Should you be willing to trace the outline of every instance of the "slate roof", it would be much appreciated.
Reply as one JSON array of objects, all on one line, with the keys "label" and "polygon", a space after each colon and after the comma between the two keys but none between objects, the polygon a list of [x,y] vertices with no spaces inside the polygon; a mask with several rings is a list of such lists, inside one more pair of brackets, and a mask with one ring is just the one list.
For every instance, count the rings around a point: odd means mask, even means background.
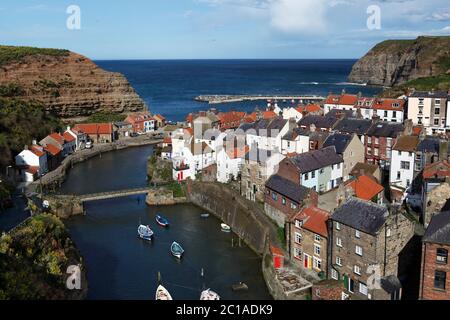
[{"label": "slate roof", "polygon": [[353,197],[336,209],[332,215],[331,219],[356,229],[375,236],[376,234],[384,224],[388,216],[388,210],[384,207],[368,201],[360,200]]},{"label": "slate roof", "polygon": [[295,183],[282,177],[278,175],[272,175],[266,183],[266,187],[288,198],[297,202],[297,203],[301,203],[305,199],[306,199],[309,194],[311,190],[310,189]]},{"label": "slate roof", "polygon": [[290,157],[290,161],[299,169],[301,173],[305,173],[319,169],[327,166],[332,165],[343,162],[342,157],[336,153],[336,150],[334,146],[330,146],[322,149],[300,154],[291,158]]},{"label": "slate roof", "polygon": [[410,95],[410,97],[421,98],[446,98],[449,96],[447,92],[445,91],[436,91],[432,92],[426,91],[417,91]]},{"label": "slate roof", "polygon": [[249,130],[255,130],[258,136],[276,136],[276,134],[272,134],[272,130],[280,131],[286,124],[289,120],[278,117],[273,119],[262,119],[252,123],[246,123],[242,124],[239,128],[246,132]]},{"label": "slate roof", "polygon": [[353,136],[348,134],[342,134],[336,133],[329,136],[328,137],[325,141],[323,145],[324,149],[325,147],[334,146],[335,148],[337,153],[342,155],[350,142],[352,140]]},{"label": "slate roof", "polygon": [[445,211],[433,216],[423,237],[423,242],[429,242],[450,245],[450,211]]},{"label": "slate roof", "polygon": [[303,136],[307,136],[310,134],[309,130],[303,128],[299,128],[297,127],[293,129],[291,129],[284,135],[282,139],[285,140],[294,141],[297,137],[301,135]]},{"label": "slate roof", "polygon": [[372,124],[372,120],[366,119],[348,118],[344,118],[338,122],[334,128],[334,130],[343,133],[355,133],[359,135],[365,135],[371,126]]},{"label": "slate roof", "polygon": [[[417,149],[417,151],[419,151],[427,153],[433,153],[438,154],[439,152],[440,139],[437,137],[426,137],[418,144]],[[448,147],[448,151],[450,154],[450,143]]]},{"label": "slate roof", "polygon": [[401,123],[389,122],[383,121],[379,121],[371,126],[366,134],[370,136],[396,138],[398,134],[402,132],[403,130],[403,124]]},{"label": "slate roof", "polygon": [[333,127],[333,126],[338,120],[338,118],[332,116],[328,116],[328,113],[327,116],[313,115],[308,115],[302,118],[298,123],[299,126],[304,126],[308,127],[312,124],[313,124],[318,128],[324,128],[328,129]]}]

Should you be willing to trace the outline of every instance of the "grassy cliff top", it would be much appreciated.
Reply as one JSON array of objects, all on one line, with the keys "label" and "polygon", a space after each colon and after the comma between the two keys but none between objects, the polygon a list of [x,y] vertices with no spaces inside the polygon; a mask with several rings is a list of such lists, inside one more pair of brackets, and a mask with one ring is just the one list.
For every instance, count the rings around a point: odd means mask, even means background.
[{"label": "grassy cliff top", "polygon": [[420,78],[408,82],[402,85],[393,87],[385,90],[379,95],[382,97],[397,97],[408,93],[409,89],[413,88],[419,91],[428,91],[435,90],[446,91],[450,90],[450,74],[443,74],[437,76]]},{"label": "grassy cliff top", "polygon": [[37,55],[60,56],[65,56],[69,55],[70,51],[61,49],[39,48],[32,47],[18,46],[4,46],[0,45],[0,66],[14,61],[18,61],[27,56]]}]

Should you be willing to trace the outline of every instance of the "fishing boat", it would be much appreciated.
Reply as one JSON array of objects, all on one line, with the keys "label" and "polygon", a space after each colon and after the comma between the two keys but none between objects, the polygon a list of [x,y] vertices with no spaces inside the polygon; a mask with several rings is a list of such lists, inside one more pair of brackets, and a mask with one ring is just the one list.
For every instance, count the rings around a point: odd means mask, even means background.
[{"label": "fishing boat", "polygon": [[169,221],[165,218],[160,215],[156,215],[156,221],[158,224],[159,225],[163,227],[168,227],[169,225]]},{"label": "fishing boat", "polygon": [[248,290],[248,286],[244,282],[240,282],[236,284],[233,284],[232,286],[232,290],[235,291],[244,291]]},{"label": "fishing boat", "polygon": [[151,241],[154,233],[153,232],[149,226],[143,225],[141,224],[138,228],[138,236],[142,239],[149,241]]},{"label": "fishing boat", "polygon": [[200,300],[220,300],[220,296],[215,292],[209,289],[202,291],[200,298]]},{"label": "fishing boat", "polygon": [[179,259],[181,259],[182,256],[184,252],[184,250],[180,244],[176,242],[173,242],[171,246],[171,251],[172,255],[173,255]]},{"label": "fishing boat", "polygon": [[209,217],[209,213],[204,213],[200,215],[202,219],[203,218],[208,218]]},{"label": "fishing boat", "polygon": [[156,300],[173,300],[172,296],[170,294],[166,288],[161,285],[159,285],[156,291]]},{"label": "fishing boat", "polygon": [[222,223],[221,226],[222,231],[226,232],[230,232],[231,231],[231,227],[224,223]]}]

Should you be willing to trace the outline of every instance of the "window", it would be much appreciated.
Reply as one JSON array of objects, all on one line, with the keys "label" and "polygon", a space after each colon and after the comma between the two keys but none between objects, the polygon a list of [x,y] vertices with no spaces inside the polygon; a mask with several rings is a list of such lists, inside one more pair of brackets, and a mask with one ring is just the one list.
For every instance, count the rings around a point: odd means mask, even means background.
[{"label": "window", "polygon": [[368,290],[366,284],[365,284],[361,282],[359,284],[359,292],[362,294],[367,296],[368,292]]},{"label": "window", "polygon": [[321,251],[321,249],[320,245],[315,244],[314,247],[314,252],[316,255],[320,255]]},{"label": "window", "polygon": [[291,203],[291,209],[296,210],[298,206],[297,205],[296,203],[292,202]]},{"label": "window", "polygon": [[447,264],[448,258],[448,250],[442,248],[438,248],[437,251],[436,261],[441,264]]},{"label": "window", "polygon": [[386,232],[386,237],[390,237],[391,235],[391,230],[389,227]]},{"label": "window", "polygon": [[422,123],[422,117],[418,117],[418,124],[421,125]]},{"label": "window", "polygon": [[336,228],[336,230],[341,230],[341,227],[339,222],[336,222],[336,226],[335,224]]},{"label": "window", "polygon": [[342,259],[340,257],[336,257],[336,263],[338,266],[342,266]]},{"label": "window", "polygon": [[315,177],[315,171],[312,171],[311,174],[311,179],[314,179]]},{"label": "window", "polygon": [[277,201],[278,197],[278,195],[274,192],[272,192],[272,199],[276,201]]},{"label": "window", "polygon": [[371,142],[371,137],[368,137],[367,140],[368,144],[372,143]]},{"label": "window", "polygon": [[340,238],[336,238],[336,244],[338,247],[342,247],[342,239]]},{"label": "window", "polygon": [[397,111],[393,111],[393,118],[396,118],[397,117],[396,112]]},{"label": "window", "polygon": [[282,197],[282,204],[285,205],[286,205],[286,198],[284,197]]},{"label": "window", "polygon": [[441,104],[441,100],[440,99],[436,99],[435,101],[435,105],[440,105]]},{"label": "window", "polygon": [[314,257],[313,258],[313,267],[316,269],[321,270],[321,259]]},{"label": "window", "polygon": [[315,241],[320,242],[321,240],[321,236],[316,234],[315,235]]},{"label": "window", "polygon": [[401,169],[409,170],[410,168],[410,162],[405,161],[401,161]]},{"label": "window", "polygon": [[295,242],[298,244],[300,244],[302,239],[302,235],[301,234],[296,232],[295,235]]},{"label": "window", "polygon": [[339,276],[338,272],[334,269],[331,270],[331,275],[332,279],[337,280],[339,280]]},{"label": "window", "polygon": [[306,173],[304,176],[304,180],[307,181],[309,178],[309,173]]},{"label": "window", "polygon": [[377,156],[379,155],[379,149],[378,148],[374,148],[374,155]]},{"label": "window", "polygon": [[355,247],[355,253],[360,256],[364,255],[363,254],[362,249],[363,248],[357,245]]},{"label": "window", "polygon": [[297,228],[301,228],[303,224],[304,223],[300,220],[295,220],[295,227]]},{"label": "window", "polygon": [[397,180],[400,180],[401,178],[401,173],[399,170],[397,173]]},{"label": "window", "polygon": [[388,117],[388,111],[384,111],[384,117]]},{"label": "window", "polygon": [[361,268],[357,265],[355,265],[354,268],[354,273],[358,275],[361,275]]},{"label": "window", "polygon": [[359,230],[355,230],[355,237],[359,239],[360,239],[360,231]]},{"label": "window", "polygon": [[434,120],[434,125],[438,126],[439,124],[439,118],[435,119]]},{"label": "window", "polygon": [[294,257],[301,260],[302,255],[302,251],[297,247],[294,247]]},{"label": "window", "polygon": [[439,115],[440,113],[440,108],[435,108],[434,113],[435,115]]},{"label": "window", "polygon": [[379,143],[379,138],[375,138],[375,144],[378,145]]},{"label": "window", "polygon": [[435,273],[434,283],[434,287],[438,289],[445,290],[446,278],[446,273],[447,272],[443,271],[436,270]]}]

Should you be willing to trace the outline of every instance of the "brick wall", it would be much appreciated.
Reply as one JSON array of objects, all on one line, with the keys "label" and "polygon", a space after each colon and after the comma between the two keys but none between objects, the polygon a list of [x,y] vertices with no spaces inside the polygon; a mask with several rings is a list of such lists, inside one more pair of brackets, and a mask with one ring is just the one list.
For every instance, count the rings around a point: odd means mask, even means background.
[{"label": "brick wall", "polygon": [[298,169],[293,165],[289,159],[284,159],[284,160],[280,162],[278,172],[277,174],[282,177],[291,181],[296,184],[300,184],[300,173]]},{"label": "brick wall", "polygon": [[[450,300],[450,264],[448,260],[446,264],[441,264],[436,261],[436,249],[441,248],[447,249],[450,253],[450,246],[444,246],[432,243],[424,243],[422,247],[422,259],[421,282],[421,286],[420,295],[421,299],[428,300]],[[434,287],[435,270],[443,271],[447,273],[446,280],[445,290],[438,289]]]}]

